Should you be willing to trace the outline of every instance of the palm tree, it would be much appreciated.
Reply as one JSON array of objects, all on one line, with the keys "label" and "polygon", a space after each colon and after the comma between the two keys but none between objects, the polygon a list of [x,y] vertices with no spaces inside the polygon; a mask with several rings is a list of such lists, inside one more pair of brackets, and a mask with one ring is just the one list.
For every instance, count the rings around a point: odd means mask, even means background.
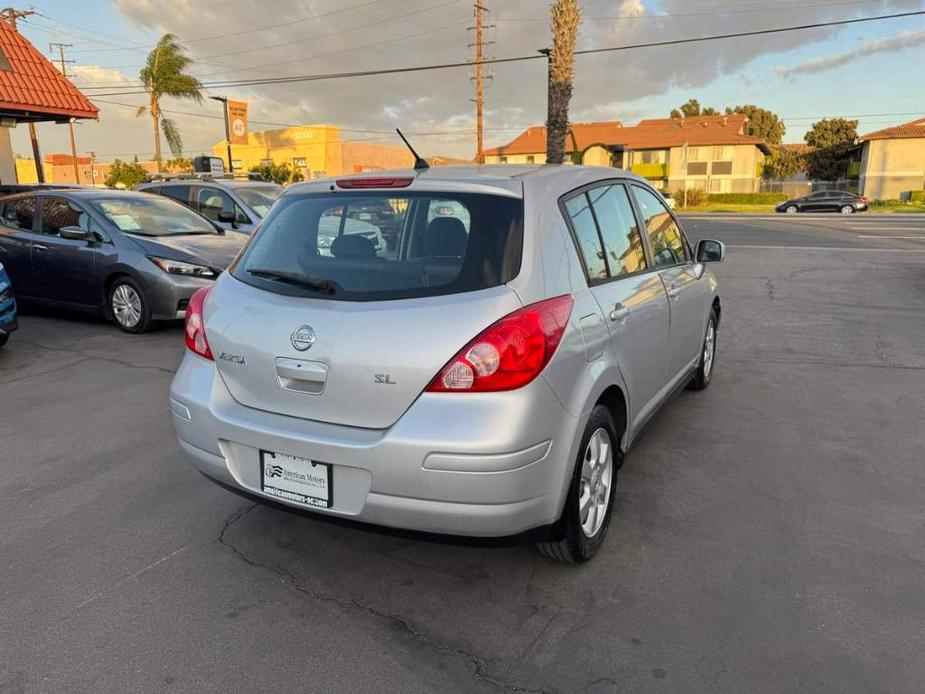
[{"label": "palm tree", "polygon": [[568,128],[568,110],[573,88],[572,83],[574,72],[574,54],[581,15],[576,0],[556,0],[551,9],[553,46],[549,53],[547,137],[547,162],[561,164],[564,160],[564,143]]},{"label": "palm tree", "polygon": [[150,104],[139,108],[136,115],[140,116],[147,112],[152,117],[157,172],[161,172],[161,147],[160,136],[161,130],[174,157],[180,157],[182,153],[182,139],[175,123],[163,115],[160,104],[161,98],[166,96],[202,102],[202,84],[193,76],[185,72],[193,60],[186,55],[186,50],[172,33],[163,36],[147,57],[146,64],[139,73],[139,77],[150,97]]}]

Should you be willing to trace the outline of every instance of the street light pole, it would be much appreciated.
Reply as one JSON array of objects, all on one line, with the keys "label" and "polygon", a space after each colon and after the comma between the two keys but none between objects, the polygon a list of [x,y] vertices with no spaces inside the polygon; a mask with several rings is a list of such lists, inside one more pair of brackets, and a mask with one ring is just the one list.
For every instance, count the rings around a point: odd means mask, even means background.
[{"label": "street light pole", "polygon": [[234,174],[232,160],[232,150],[231,146],[229,117],[228,106],[228,98],[224,96],[210,96],[209,98],[223,103],[224,111],[224,121],[226,138],[228,162],[228,167],[229,173]]}]

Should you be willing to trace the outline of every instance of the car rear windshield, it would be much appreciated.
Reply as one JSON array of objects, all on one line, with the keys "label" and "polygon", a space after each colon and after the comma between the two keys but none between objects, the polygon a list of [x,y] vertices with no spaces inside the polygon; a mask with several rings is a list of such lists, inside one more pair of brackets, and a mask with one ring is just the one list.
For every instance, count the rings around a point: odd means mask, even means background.
[{"label": "car rear windshield", "polygon": [[121,231],[139,235],[155,237],[200,234],[216,234],[216,230],[207,220],[183,205],[162,197],[138,194],[128,194],[93,200],[91,204]]},{"label": "car rear windshield", "polygon": [[521,263],[523,202],[518,198],[482,194],[393,192],[294,194],[279,200],[231,272],[239,280],[277,293],[356,301],[382,300],[451,294],[488,288],[508,282],[518,274]]}]

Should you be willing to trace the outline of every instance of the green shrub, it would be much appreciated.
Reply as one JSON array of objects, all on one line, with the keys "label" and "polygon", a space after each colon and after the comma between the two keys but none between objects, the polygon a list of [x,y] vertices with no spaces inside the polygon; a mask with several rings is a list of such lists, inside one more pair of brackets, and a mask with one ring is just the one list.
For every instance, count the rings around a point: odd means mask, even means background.
[{"label": "green shrub", "polygon": [[117,159],[113,163],[104,181],[105,185],[110,188],[123,187],[121,188],[132,189],[135,185],[148,180],[148,173],[143,167],[136,163],[127,163]]},{"label": "green shrub", "polygon": [[[695,188],[686,190],[687,207],[695,207],[703,205],[707,203],[709,197],[704,189]],[[684,206],[685,198],[685,192],[682,188],[672,194],[677,206]]]},{"label": "green shrub", "polygon": [[909,192],[909,201],[919,203],[925,203],[925,190],[916,190]]},{"label": "green shrub", "polygon": [[731,193],[711,194],[708,200],[712,203],[741,204],[776,204],[785,201],[789,199],[787,195],[783,193]]}]

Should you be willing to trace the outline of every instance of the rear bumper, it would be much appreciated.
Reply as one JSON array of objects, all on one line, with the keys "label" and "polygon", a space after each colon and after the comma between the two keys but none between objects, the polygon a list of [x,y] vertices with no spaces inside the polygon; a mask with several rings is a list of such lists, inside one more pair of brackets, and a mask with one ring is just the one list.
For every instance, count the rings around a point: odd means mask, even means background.
[{"label": "rear bumper", "polygon": [[[470,536],[507,536],[552,523],[560,516],[583,419],[568,415],[542,377],[521,390],[495,394],[423,394],[390,429],[373,430],[322,423],[255,410],[234,402],[212,363],[187,353],[171,386],[170,407],[179,445],[196,468],[218,481],[271,500],[309,510],[397,528]],[[265,494],[261,489],[260,450],[284,453],[332,464],[333,504],[329,509],[310,508]]]}]

